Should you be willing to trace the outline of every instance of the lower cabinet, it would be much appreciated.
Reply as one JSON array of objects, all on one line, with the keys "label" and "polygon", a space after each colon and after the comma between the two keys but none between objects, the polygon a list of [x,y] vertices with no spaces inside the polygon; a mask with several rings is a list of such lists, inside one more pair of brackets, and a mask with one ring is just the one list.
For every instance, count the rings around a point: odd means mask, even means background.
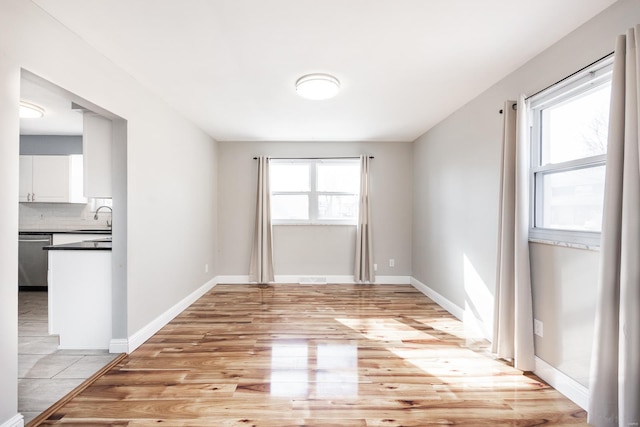
[{"label": "lower cabinet", "polygon": [[48,289],[49,305],[49,333],[59,335],[61,349],[109,349],[112,333],[111,250],[49,250],[49,285]]}]

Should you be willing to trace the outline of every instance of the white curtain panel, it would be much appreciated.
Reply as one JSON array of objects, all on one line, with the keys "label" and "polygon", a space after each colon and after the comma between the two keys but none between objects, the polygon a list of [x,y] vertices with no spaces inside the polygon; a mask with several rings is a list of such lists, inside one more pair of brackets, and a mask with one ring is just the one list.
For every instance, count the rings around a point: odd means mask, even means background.
[{"label": "white curtain panel", "polygon": [[258,166],[256,207],[254,237],[250,266],[250,281],[264,284],[274,281],[273,256],[272,237],[272,229],[270,205],[269,169],[270,161],[269,157],[261,157],[257,159]]},{"label": "white curtain panel", "polygon": [[355,267],[354,279],[356,283],[368,282],[373,283],[375,279],[373,260],[373,250],[370,209],[370,161],[369,156],[360,156],[361,171],[360,190],[359,217],[357,229]]},{"label": "white curtain panel", "polygon": [[593,351],[591,360],[590,397],[588,412],[588,422],[597,427],[612,426],[638,426],[640,422],[640,176],[638,131],[640,118],[640,64],[640,24],[619,37],[616,42],[612,87],[605,185],[604,209],[601,239],[600,270]]},{"label": "white curtain panel", "polygon": [[527,115],[527,106],[523,95],[517,103],[517,113],[512,107],[515,101],[506,101],[504,108],[504,129],[502,145],[500,201],[497,276],[494,309],[494,333],[492,350],[500,358],[513,360],[516,368],[525,371],[534,371],[534,350],[532,301],[528,239],[529,219],[529,145]]}]

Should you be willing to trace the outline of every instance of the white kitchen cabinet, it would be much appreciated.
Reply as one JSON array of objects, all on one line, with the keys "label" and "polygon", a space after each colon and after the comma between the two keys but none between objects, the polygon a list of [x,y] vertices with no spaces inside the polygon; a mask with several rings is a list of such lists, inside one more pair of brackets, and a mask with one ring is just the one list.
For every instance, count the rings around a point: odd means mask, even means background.
[{"label": "white kitchen cabinet", "polygon": [[20,156],[20,168],[19,187],[20,191],[19,202],[67,203],[87,203],[82,194],[82,181],[83,170],[82,155],[72,155],[42,156],[38,155],[28,156]]},{"label": "white kitchen cabinet", "polygon": [[25,156],[21,155],[19,158],[19,202],[31,202],[31,199],[33,191],[33,156]]},{"label": "white kitchen cabinet", "polygon": [[111,250],[49,250],[48,324],[49,334],[59,335],[59,349],[108,349],[112,338],[112,323],[111,263]]},{"label": "white kitchen cabinet", "polygon": [[84,196],[92,198],[112,198],[112,153],[112,121],[94,113],[89,112],[85,112],[83,116],[83,133],[84,177]]}]

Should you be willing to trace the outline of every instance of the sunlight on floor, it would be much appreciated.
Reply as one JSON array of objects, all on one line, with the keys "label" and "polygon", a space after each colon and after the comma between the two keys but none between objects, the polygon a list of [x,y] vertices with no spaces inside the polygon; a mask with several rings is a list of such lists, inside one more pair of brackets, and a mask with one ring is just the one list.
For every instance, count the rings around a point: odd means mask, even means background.
[{"label": "sunlight on floor", "polygon": [[404,324],[394,319],[387,319],[381,318],[375,319],[370,318],[366,319],[334,319],[344,325],[360,333],[368,339],[376,341],[401,341],[405,340],[416,341],[438,341],[438,338]]},{"label": "sunlight on floor", "polygon": [[[464,345],[469,339],[465,334],[467,329],[461,321],[454,319],[436,319],[426,318],[414,319],[427,326],[454,336],[460,339],[460,347],[452,347],[448,342],[438,347],[438,338],[393,319],[376,318],[358,319],[335,319],[371,340],[388,343],[385,349],[400,358],[436,378],[436,384],[438,376],[446,376],[448,384],[454,384],[463,391],[470,390],[503,390],[505,387],[522,390],[540,388],[540,382],[521,376],[521,372],[501,362],[488,357],[485,352],[478,352]],[[428,348],[421,344],[425,342],[432,342]],[[478,343],[475,339],[471,343]],[[484,347],[488,342],[484,341]]]}]

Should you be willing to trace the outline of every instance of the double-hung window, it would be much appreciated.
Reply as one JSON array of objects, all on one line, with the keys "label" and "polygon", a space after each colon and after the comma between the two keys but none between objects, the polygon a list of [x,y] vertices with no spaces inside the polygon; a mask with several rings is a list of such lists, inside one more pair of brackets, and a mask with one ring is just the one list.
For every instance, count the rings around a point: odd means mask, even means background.
[{"label": "double-hung window", "polygon": [[271,210],[273,224],[357,224],[359,200],[360,172],[360,165],[358,159],[272,159],[270,165]]},{"label": "double-hung window", "polygon": [[531,127],[531,185],[532,202],[530,238],[592,246],[599,245],[602,217],[611,83],[612,57],[594,64],[570,78],[532,97],[529,103]]}]

